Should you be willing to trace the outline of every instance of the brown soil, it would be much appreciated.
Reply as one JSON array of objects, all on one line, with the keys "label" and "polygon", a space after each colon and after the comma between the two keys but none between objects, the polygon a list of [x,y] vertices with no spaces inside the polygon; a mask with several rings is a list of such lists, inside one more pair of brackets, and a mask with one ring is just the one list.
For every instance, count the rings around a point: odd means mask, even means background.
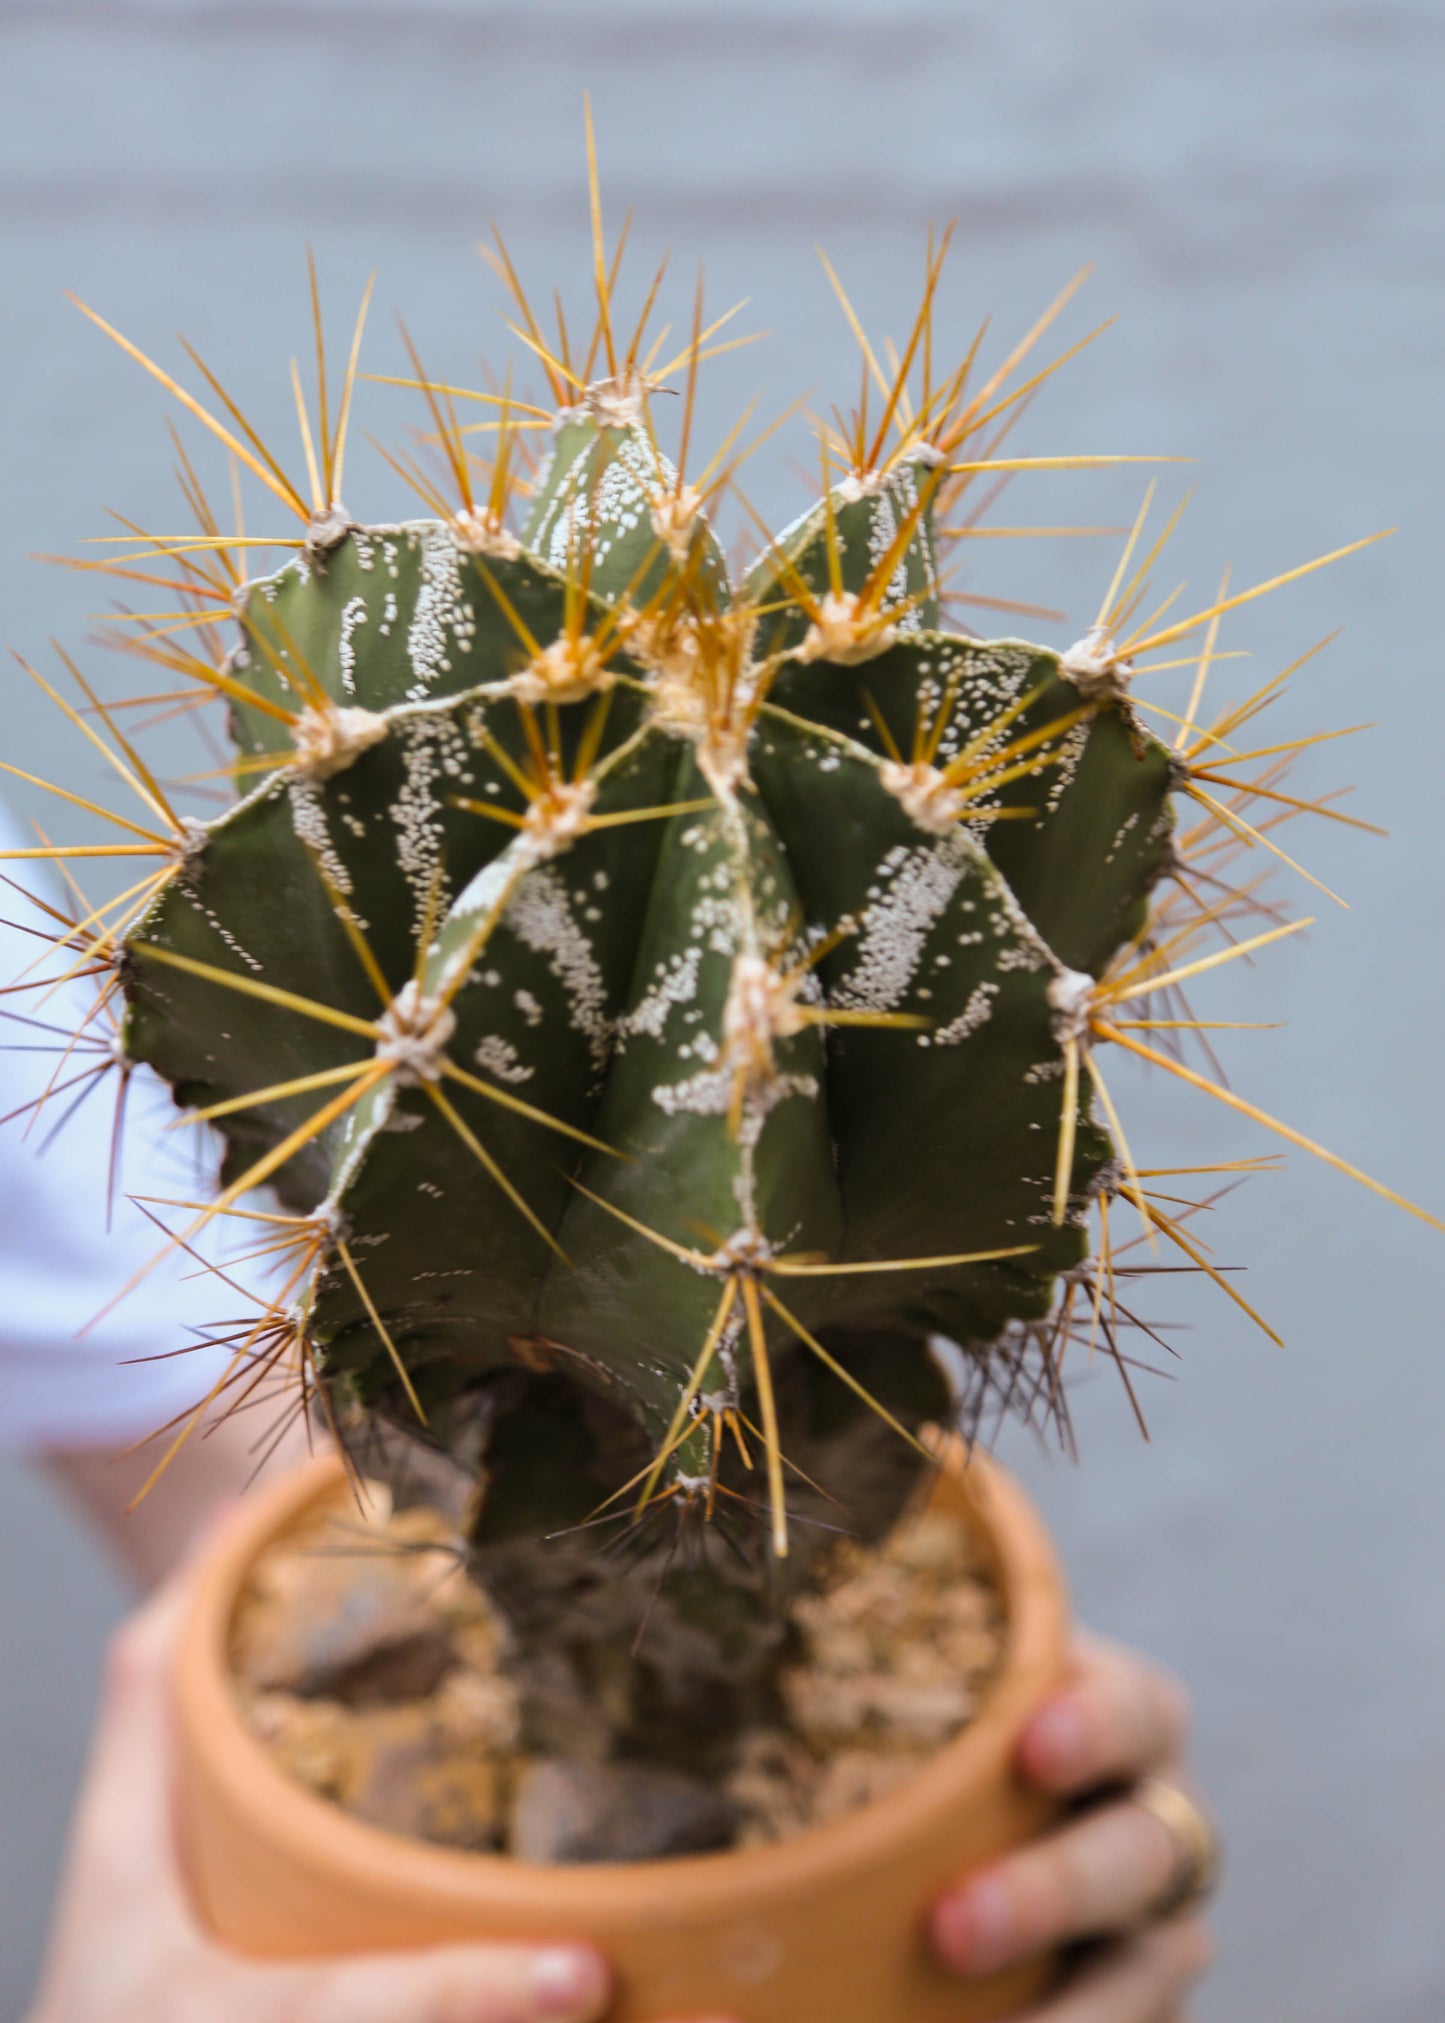
[{"label": "brown soil", "polygon": [[[232,1663],[247,1724],[288,1774],[372,1824],[448,1846],[545,1858],[589,1858],[576,1817],[603,1807],[620,1808],[669,1813],[670,1844],[679,1848],[770,1842],[848,1812],[889,1791],[967,1724],[988,1689],[1000,1655],[1002,1626],[997,1596],[980,1566],[969,1530],[956,1518],[931,1510],[905,1521],[882,1548],[841,1541],[824,1587],[792,1608],[803,1657],[783,1675],[784,1722],[745,1734],[722,1791],[708,1794],[662,1771],[529,1760],[520,1752],[518,1700],[503,1668],[505,1632],[482,1592],[467,1577],[444,1519],[428,1510],[393,1512],[386,1490],[373,1485],[364,1517],[346,1491],[260,1560],[232,1628]],[[638,1853],[649,1852],[650,1821],[638,1825]]]}]

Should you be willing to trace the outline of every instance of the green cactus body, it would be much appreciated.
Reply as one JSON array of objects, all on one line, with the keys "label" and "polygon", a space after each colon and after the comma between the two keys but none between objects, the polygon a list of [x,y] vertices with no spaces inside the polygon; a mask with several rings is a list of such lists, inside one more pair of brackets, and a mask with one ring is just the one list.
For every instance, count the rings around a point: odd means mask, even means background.
[{"label": "green cactus body", "polygon": [[[247,588],[229,672],[244,798],[200,835],[127,941],[125,1046],[226,1134],[228,1188],[265,1178],[318,1235],[296,1322],[332,1421],[364,1465],[446,1494],[512,1627],[534,1747],[632,1748],[704,1765],[769,1707],[783,1640],[775,1603],[815,1567],[838,1505],[866,1536],[891,1523],[919,1478],[918,1429],[953,1409],[931,1339],[959,1342],[982,1371],[1011,1327],[1045,1320],[1060,1277],[1083,1262],[1090,1191],[1113,1183],[1113,1149],[1067,1059],[1090,983],[1136,934],[1170,848],[1172,762],[1108,681],[1087,696],[1056,653],[939,631],[931,465],[916,455],[834,494],[766,552],[736,602],[711,530],[636,414],[608,396],[561,415],[522,541],[457,522],[327,529],[326,546]],[[619,1575],[587,1524],[631,1482],[660,1518]],[[672,1512],[736,1548],[677,1567]],[[618,1676],[616,1658],[646,1621],[646,1645]]]},{"label": "green cactus body", "polygon": [[[895,1326],[915,1344],[933,1330],[978,1342],[1049,1307],[1055,1275],[1083,1256],[1078,1213],[1057,1228],[1050,1213],[1062,1067],[1058,1007],[1069,970],[1097,972],[1134,931],[1169,842],[1169,758],[1117,700],[1084,705],[1050,653],[916,629],[851,665],[796,647],[761,666],[734,652],[734,724],[691,726],[668,700],[668,679],[620,650],[554,704],[528,673],[529,650],[567,637],[566,575],[536,558],[469,555],[444,525],[362,529],[249,589],[233,674],[274,708],[315,693],[300,725],[240,704],[234,718],[242,755],[274,754],[278,767],[218,822],[130,937],[126,1050],[168,1076],[183,1104],[205,1108],[294,1080],[381,1063],[374,1088],[275,1172],[287,1200],[345,1230],[371,1305],[334,1258],[322,1268],[309,1308],[323,1372],[369,1404],[395,1407],[396,1374],[371,1310],[383,1320],[424,1402],[515,1362],[518,1339],[560,1343],[575,1374],[625,1402],[658,1439],[668,1429],[735,1265],[777,1256],[854,1266],[1013,1252],[984,1262],[777,1279],[776,1294],[807,1330]],[[325,1084],[222,1117],[234,1176],[322,1107]],[[597,558],[581,641],[604,635],[613,616],[598,593],[652,566],[634,547],[641,505],[624,500],[624,527],[585,525]],[[946,784],[951,761],[1038,732],[1027,772],[973,801]],[[1111,1150],[1082,1105],[1071,1186],[1077,1210]],[[522,800],[516,782],[540,738],[569,807]],[[725,1334],[730,1380],[742,1395],[753,1375],[740,1306]],[[599,432],[569,417],[559,433],[575,461],[596,457]],[[902,763],[920,724],[938,729],[930,762]],[[770,1302],[765,1335],[779,1355],[798,1347]],[[239,999],[215,971],[291,995]]]},{"label": "green cactus body", "polygon": [[879,611],[892,617],[897,630],[915,632],[938,624],[939,582],[932,508],[941,459],[924,445],[915,445],[881,471],[847,475],[772,542],[749,574],[743,594],[762,607],[781,599],[790,607],[776,631],[783,644],[796,647],[805,640],[812,619],[797,597],[804,588],[816,600],[859,597],[874,576],[880,576]]},{"label": "green cactus body", "polygon": [[[1069,652],[949,632],[938,557],[949,513],[980,474],[1115,458],[998,459],[975,438],[1052,371],[1000,391],[1071,291],[983,385],[934,373],[932,310],[948,234],[930,250],[921,311],[887,381],[850,308],[869,374],[857,414],[819,427],[824,495],[731,577],[709,515],[736,479],[746,414],[693,483],[686,481],[697,367],[727,315],[705,328],[699,284],[691,345],[659,372],[640,350],[659,281],[624,352],[593,181],[597,329],[576,372],[561,311],[552,354],[499,241],[499,263],[556,411],[418,380],[453,488],[394,458],[434,518],[361,526],[338,502],[362,321],[339,405],[329,404],[318,306],[318,428],[302,413],[310,502],[246,423],[186,403],[304,528],[287,565],[248,583],[187,462],[182,481],[204,537],[147,543],[194,625],[126,637],[127,648],[228,701],[236,801],[213,821],[184,821],[110,716],[108,757],[146,808],[102,854],[155,860],[148,879],[55,936],[65,963],[102,979],[96,1013],[125,1016],[96,1073],[147,1063],[224,1142],[219,1195],[177,1241],[271,1187],[264,1249],[280,1261],[275,1301],[239,1339],[223,1405],[284,1366],[355,1465],[444,1510],[508,1622],[529,1752],[655,1758],[704,1774],[724,1768],[741,1732],[776,1717],[788,1598],[815,1575],[839,1527],[879,1538],[920,1486],[930,1423],[971,1430],[985,1401],[1067,1425],[1059,1364],[1081,1323],[1125,1368],[1108,1217],[1120,1202],[1246,1305],[1130,1162],[1095,1055],[1106,1042],[1176,1073],[1429,1222],[1434,1218],[1167,1053],[1150,997],[1292,930],[1220,869],[1312,803],[1279,787],[1307,740],[1236,744],[1284,677],[1205,725],[1197,719],[1220,614],[1319,565],[1307,564],[1186,618],[1131,627],[1172,522],[1139,561],[1147,498],[1094,628]],[[1203,632],[1193,691],[1168,748],[1129,699],[1140,657]],[[685,365],[676,463],[658,446],[653,404]],[[1173,827],[1179,791],[1205,810],[1186,862]],[[452,399],[489,402],[479,460]],[[550,431],[534,461],[520,431]]]},{"label": "green cactus body", "polygon": [[[1093,629],[1068,652],[949,631],[939,558],[950,514],[982,474],[1152,458],[998,459],[995,422],[1054,370],[1002,390],[1072,288],[989,378],[935,373],[932,310],[949,234],[930,247],[921,309],[887,376],[843,297],[866,361],[859,411],[818,425],[823,495],[731,576],[710,517],[757,443],[738,448],[751,408],[689,483],[696,371],[731,312],[705,327],[699,282],[691,343],[665,368],[642,346],[662,272],[624,349],[593,176],[595,331],[576,370],[561,309],[551,351],[499,240],[497,262],[555,407],[431,384],[411,352],[447,480],[386,451],[433,517],[362,526],[339,503],[367,291],[339,403],[329,397],[316,279],[317,428],[300,399],[309,499],[223,393],[224,422],[121,339],[302,525],[286,566],[249,582],[183,454],[182,485],[204,533],[83,567],[174,584],[183,612],[124,645],[228,704],[235,803],[211,821],[185,820],[76,668],[111,741],[70,711],[145,806],[99,854],[152,861],[148,877],[77,923],[45,904],[65,966],[102,979],[78,1034],[106,1073],[148,1064],[224,1142],[218,1197],[175,1237],[190,1248],[217,1214],[262,1215],[278,1286],[214,1396],[250,1401],[268,1374],[293,1376],[350,1461],[410,1499],[439,1503],[508,1622],[529,1751],[723,1770],[742,1731],[778,1717],[788,1598],[815,1575],[839,1528],[880,1538],[921,1483],[930,1424],[972,1431],[986,1402],[1068,1426],[1059,1367],[1071,1339],[1104,1340],[1129,1390],[1109,1216],[1122,1203],[1259,1320],[1130,1161],[1098,1063],[1101,1044],[1144,1056],[1421,1217],[1435,1219],[1163,1050],[1187,1027],[1164,994],[1293,930],[1221,870],[1286,818],[1328,810],[1279,786],[1308,740],[1237,743],[1285,679],[1201,722],[1219,615],[1320,565],[1312,562],[1185,618],[1135,623],[1171,522],[1143,555],[1146,498]],[[1129,698],[1132,678],[1199,633],[1193,689],[1166,748]],[[684,392],[674,462],[653,429],[663,392]],[[1182,791],[1204,814],[1177,843],[1173,805]],[[487,403],[478,431],[457,423],[455,399]],[[9,854],[88,857],[88,844]]]},{"label": "green cactus body", "polygon": [[659,447],[645,414],[643,385],[639,379],[633,391],[613,381],[558,418],[523,531],[526,549],[562,572],[586,570],[590,587],[603,597],[628,597],[639,605],[696,554],[699,576],[726,602],[728,577],[725,561],[703,513],[689,514],[681,500],[679,473]]},{"label": "green cactus body", "polygon": [[[684,480],[702,311],[699,300],[677,465],[657,445],[649,369],[616,349],[604,298],[598,332],[611,375],[588,386],[551,360],[556,412],[519,535],[506,526],[514,447],[506,395],[488,502],[473,499],[462,432],[422,381],[462,502],[416,487],[445,517],[364,527],[338,504],[341,446],[326,434],[300,552],[229,598],[241,631],[219,670],[191,667],[228,697],[238,799],[214,821],[180,825],[148,906],[122,934],[123,1058],[152,1066],[225,1140],[220,1209],[269,1184],[289,1212],[287,1277],[256,1339],[282,1343],[353,1459],[449,1509],[511,1624],[532,1746],[719,1763],[738,1731],[773,1708],[784,1598],[814,1572],[839,1520],[872,1538],[895,1519],[921,1478],[923,1426],[966,1414],[959,1383],[1009,1390],[1086,1273],[1090,1206],[1124,1188],[1127,1160],[1096,1113],[1088,1052],[1099,983],[1139,956],[1153,887],[1173,867],[1172,794],[1188,773],[1140,722],[1104,625],[1070,654],[945,629],[935,522],[974,419],[956,378],[905,400],[921,319],[872,451],[824,432],[824,496],[763,550],[735,589],[708,515],[736,463]],[[307,516],[272,462],[252,469]]]}]

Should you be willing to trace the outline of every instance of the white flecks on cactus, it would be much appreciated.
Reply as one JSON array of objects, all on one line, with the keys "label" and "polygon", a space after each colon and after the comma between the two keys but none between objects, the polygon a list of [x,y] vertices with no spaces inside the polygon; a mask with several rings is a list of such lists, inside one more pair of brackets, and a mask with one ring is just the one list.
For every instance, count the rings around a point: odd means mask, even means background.
[{"label": "white flecks on cactus", "polygon": [[[328,824],[328,807],[314,779],[308,776],[290,777],[286,782],[295,834],[337,892],[349,900],[355,889],[351,872],[335,845]],[[357,922],[364,930],[367,922]]]},{"label": "white flecks on cactus", "polygon": [[1055,813],[1072,786],[1089,741],[1090,727],[1087,721],[1074,726],[1064,737],[1056,749],[1054,761],[1046,775],[1045,809],[1050,814]]},{"label": "white flecks on cactus", "polygon": [[521,1061],[513,1044],[500,1035],[491,1034],[483,1037],[473,1051],[473,1058],[479,1067],[496,1079],[511,1084],[522,1083],[534,1078],[535,1068]]},{"label": "white flecks on cactus", "polygon": [[447,898],[449,888],[442,854],[438,784],[447,774],[442,758],[442,742],[450,727],[420,714],[398,719],[397,740],[403,763],[403,784],[388,809],[394,831],[397,862],[407,880],[412,896],[415,931],[419,934],[430,913]]},{"label": "white flecks on cactus", "polygon": [[469,607],[462,596],[459,548],[450,527],[430,524],[403,530],[406,538],[420,547],[421,580],[408,632],[408,653],[414,679],[406,698],[418,702],[431,694],[441,676],[450,670],[450,653],[468,648],[473,622]]},{"label": "white flecks on cactus", "polygon": [[920,1034],[920,1044],[946,1046],[959,1044],[983,1027],[992,1015],[1001,988],[997,983],[986,981],[976,986],[961,1011],[955,1018],[931,1032]]},{"label": "white flecks on cactus", "polygon": [[613,1022],[607,1011],[608,993],[591,939],[574,916],[574,897],[568,885],[554,868],[544,865],[533,870],[521,881],[506,910],[506,925],[529,950],[546,956],[567,998],[571,1025],[588,1040],[594,1066],[600,1070],[605,1064],[612,1040]]},{"label": "white flecks on cactus", "polygon": [[645,1034],[655,1040],[661,1040],[668,1016],[673,1007],[689,1004],[695,998],[703,951],[701,944],[690,943],[672,954],[665,963],[659,964],[657,978],[619,1022],[619,1043],[624,1044],[628,1034]]},{"label": "white flecks on cactus", "polygon": [[358,595],[348,601],[342,612],[337,647],[337,655],[343,688],[350,697],[356,695],[356,653],[352,636],[358,627],[370,622],[370,613],[365,597]]},{"label": "white flecks on cactus", "polygon": [[834,1004],[851,1009],[894,1012],[916,985],[927,939],[948,906],[977,847],[957,829],[932,847],[897,846],[880,862],[878,897],[864,914],[851,967],[831,992]]}]

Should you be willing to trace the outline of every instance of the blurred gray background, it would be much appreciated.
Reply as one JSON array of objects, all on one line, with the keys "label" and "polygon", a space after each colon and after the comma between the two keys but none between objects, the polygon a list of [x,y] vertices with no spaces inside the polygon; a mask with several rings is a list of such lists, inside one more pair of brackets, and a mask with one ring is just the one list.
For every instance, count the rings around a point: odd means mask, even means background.
[{"label": "blurred gray background", "polygon": [[[743,294],[771,340],[712,367],[700,408],[701,438],[720,435],[747,393],[852,401],[858,356],[811,249],[824,240],[872,330],[901,335],[916,301],[927,222],[961,219],[940,325],[958,354],[987,310],[993,358],[1084,260],[1098,271],[1060,330],[1068,341],[1108,314],[1120,322],[1050,387],[1018,434],[1029,451],[1177,451],[1199,460],[1164,486],[1199,485],[1161,588],[1185,574],[1202,604],[1228,559],[1242,584],[1395,522],[1396,538],[1227,622],[1221,642],[1255,656],[1215,671],[1220,696],[1240,695],[1335,625],[1347,628],[1275,713],[1279,737],[1372,718],[1380,729],[1315,756],[1306,778],[1359,783],[1352,809],[1391,828],[1387,844],[1316,822],[1291,828],[1289,846],[1352,902],[1347,912],[1282,874],[1318,928],[1197,994],[1202,1016],[1288,1019],[1288,1032],[1229,1035],[1234,1085],[1439,1212],[1442,956],[1440,549],[1445,430],[1445,18],[1433,0],[1216,0],[1208,8],[1122,0],[904,0],[641,0],[501,7],[455,0],[101,0],[65,5],[0,5],[0,604],[5,642],[37,652],[52,631],[79,645],[97,600],[81,582],[26,559],[103,530],[103,505],[175,525],[161,395],[65,303],[68,286],[175,367],[179,327],[288,445],[287,358],[307,344],[303,249],[315,245],[338,333],[371,266],[380,270],[369,365],[399,369],[391,309],[402,304],[432,372],[465,377],[508,352],[496,288],[470,249],[495,213],[543,294],[557,277],[580,314],[586,291],[581,94],[594,94],[611,219],[637,203],[633,287],[666,245],[679,255],[671,314],[683,321],[696,260],[719,307]],[[1304,1158],[1221,1205],[1210,1236],[1291,1345],[1281,1354],[1212,1289],[1174,1278],[1143,1310],[1180,1323],[1178,1381],[1147,1383],[1147,1447],[1105,1367],[1075,1390],[1083,1466],[1039,1456],[1017,1432],[1001,1441],[1056,1525],[1084,1616],[1177,1666],[1197,1695],[1200,1763],[1231,1848],[1219,1966],[1197,2009],[1203,2023],[1426,2023],[1445,2014],[1445,1633],[1440,1286],[1445,1240]],[[123,1597],[38,1477],[0,1463],[0,2015],[22,2015],[88,1726],[100,1647]],[[1114,1067],[1139,1159],[1221,1160],[1266,1149],[1264,1136],[1204,1099]],[[1115,543],[987,543],[976,587],[1065,607],[1074,625],[1038,628],[1062,644],[1093,616]],[[1008,523],[1127,519],[1142,481],[1117,473],[1020,481],[997,516]],[[3,751],[85,790],[97,767],[15,678],[2,688]],[[778,516],[801,504],[802,424],[750,471],[750,494]],[[363,516],[410,510],[376,457],[357,451],[346,496]],[[406,395],[369,388],[361,420],[392,439],[414,416]],[[1149,693],[1180,708],[1188,676],[1160,675]]]}]

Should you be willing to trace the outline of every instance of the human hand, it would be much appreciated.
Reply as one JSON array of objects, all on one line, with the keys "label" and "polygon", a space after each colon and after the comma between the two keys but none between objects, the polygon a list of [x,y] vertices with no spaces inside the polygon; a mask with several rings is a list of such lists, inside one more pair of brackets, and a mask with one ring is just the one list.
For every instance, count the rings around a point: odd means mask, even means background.
[{"label": "human hand", "polygon": [[105,1695],[55,1915],[45,1968],[29,2023],[291,2023],[592,2023],[611,2000],[611,1976],[606,1962],[589,1947],[456,1945],[337,1961],[267,1964],[243,1960],[223,1950],[201,1930],[191,1910],[176,1861],[170,1814],[169,1658],[186,1595],[184,1576],[168,1584],[122,1629],[112,1645]]},{"label": "human hand", "polygon": [[1210,1963],[1210,1940],[1197,1908],[1164,1915],[1196,1850],[1129,1790],[1152,1778],[1187,1792],[1188,1704],[1180,1684],[1129,1650],[1090,1637],[1079,1641],[1070,1678],[1028,1725],[1019,1744],[1018,1769],[1034,1787],[1067,1799],[1099,1799],[1046,1837],[974,1873],[933,1907],[931,1932],[935,1953],[946,1967],[963,1977],[982,1977],[1037,1952],[1084,1939],[1108,1939],[1053,1996],[1017,2023],[1177,2023],[1187,1991]]}]

